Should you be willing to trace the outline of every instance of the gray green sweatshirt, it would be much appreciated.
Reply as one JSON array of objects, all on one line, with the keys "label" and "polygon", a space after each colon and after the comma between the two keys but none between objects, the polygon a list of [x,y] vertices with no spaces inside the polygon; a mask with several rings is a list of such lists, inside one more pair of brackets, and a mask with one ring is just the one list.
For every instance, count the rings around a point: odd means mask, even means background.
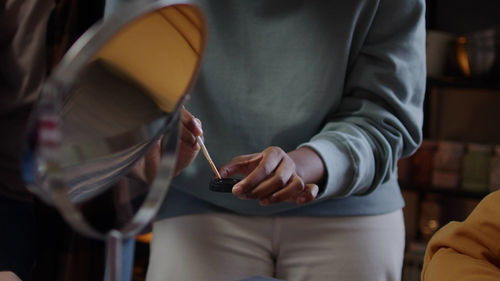
[{"label": "gray green sweatshirt", "polygon": [[413,153],[421,142],[422,110],[426,80],[425,63],[425,7],[423,0],[360,0],[338,1],[290,0],[208,0],[201,2],[208,21],[208,41],[201,72],[186,108],[202,121],[206,145],[216,165],[221,165],[239,155],[259,152],[270,146],[278,146],[287,152],[301,146],[311,147],[321,156],[327,171],[326,180],[316,200],[310,204],[281,203],[264,207],[254,200],[241,200],[231,194],[209,192],[208,185],[214,174],[201,154],[175,179],[157,218],[212,212],[233,212],[246,215],[280,215],[333,216],[381,214],[402,208],[404,204],[397,180],[397,160]]}]

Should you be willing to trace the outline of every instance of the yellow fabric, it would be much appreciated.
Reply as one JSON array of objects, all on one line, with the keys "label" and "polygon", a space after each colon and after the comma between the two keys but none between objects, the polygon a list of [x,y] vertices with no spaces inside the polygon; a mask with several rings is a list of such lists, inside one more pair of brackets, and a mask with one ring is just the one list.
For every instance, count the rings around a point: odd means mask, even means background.
[{"label": "yellow fabric", "polygon": [[421,277],[423,281],[487,281],[500,280],[500,191],[497,191],[484,198],[464,222],[452,222],[441,229],[434,235],[428,244],[424,260],[424,265]]},{"label": "yellow fabric", "polygon": [[161,109],[167,112],[172,112],[179,100],[185,93],[188,86],[198,65],[200,51],[202,47],[203,37],[200,20],[194,21],[196,14],[194,8],[187,6],[170,6],[159,11],[153,12],[135,21],[120,32],[96,54],[95,59],[101,59],[121,71],[124,75],[138,83],[150,92],[151,96]]}]

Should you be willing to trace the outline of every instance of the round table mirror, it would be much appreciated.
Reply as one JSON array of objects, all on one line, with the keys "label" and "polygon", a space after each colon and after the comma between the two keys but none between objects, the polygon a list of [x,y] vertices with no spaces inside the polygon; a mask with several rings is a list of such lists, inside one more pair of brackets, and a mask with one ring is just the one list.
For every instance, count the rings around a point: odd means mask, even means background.
[{"label": "round table mirror", "polygon": [[84,33],[71,48],[43,86],[33,117],[23,157],[23,177],[30,190],[50,204],[54,205],[73,228],[91,238],[105,239],[107,244],[106,271],[105,280],[120,280],[121,248],[123,240],[136,235],[152,220],[167,192],[176,162],[181,110],[198,71],[206,35],[205,22],[201,11],[189,1],[135,1],[123,6],[104,21],[97,24]]}]

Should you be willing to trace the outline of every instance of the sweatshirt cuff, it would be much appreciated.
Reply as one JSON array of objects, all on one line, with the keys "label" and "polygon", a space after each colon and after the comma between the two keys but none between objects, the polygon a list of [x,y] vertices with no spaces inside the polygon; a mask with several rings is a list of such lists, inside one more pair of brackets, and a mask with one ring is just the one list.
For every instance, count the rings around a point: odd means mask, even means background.
[{"label": "sweatshirt cuff", "polygon": [[322,187],[320,185],[320,192],[316,198],[319,199],[331,197],[335,197],[339,198],[348,196],[352,192],[350,192],[356,172],[355,163],[348,147],[339,141],[333,142],[330,140],[316,139],[298,146],[301,147],[308,147],[314,150],[321,158],[325,166],[325,180]]}]

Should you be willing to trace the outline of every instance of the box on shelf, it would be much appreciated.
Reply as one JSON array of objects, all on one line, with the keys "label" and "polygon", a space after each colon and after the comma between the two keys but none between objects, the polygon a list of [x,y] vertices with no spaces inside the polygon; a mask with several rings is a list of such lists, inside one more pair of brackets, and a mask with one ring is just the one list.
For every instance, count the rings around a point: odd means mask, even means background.
[{"label": "box on shelf", "polygon": [[416,184],[421,185],[431,185],[431,180],[433,165],[433,160],[435,152],[436,152],[437,144],[434,140],[424,140],[419,148],[416,152],[411,158],[411,181]]},{"label": "box on shelf", "polygon": [[467,151],[464,157],[462,171],[462,188],[465,190],[475,192],[489,192],[489,177],[490,163],[492,152],[491,147],[488,145],[472,143],[467,145]]},{"label": "box on shelf", "polygon": [[437,187],[448,188],[458,188],[460,181],[460,174],[461,164],[464,152],[464,145],[458,142],[444,141],[440,141],[438,144],[438,148],[433,160],[432,185]]},{"label": "box on shelf", "polygon": [[500,145],[496,145],[494,149],[494,154],[492,157],[490,164],[489,187],[491,192],[498,190],[500,190]]}]

